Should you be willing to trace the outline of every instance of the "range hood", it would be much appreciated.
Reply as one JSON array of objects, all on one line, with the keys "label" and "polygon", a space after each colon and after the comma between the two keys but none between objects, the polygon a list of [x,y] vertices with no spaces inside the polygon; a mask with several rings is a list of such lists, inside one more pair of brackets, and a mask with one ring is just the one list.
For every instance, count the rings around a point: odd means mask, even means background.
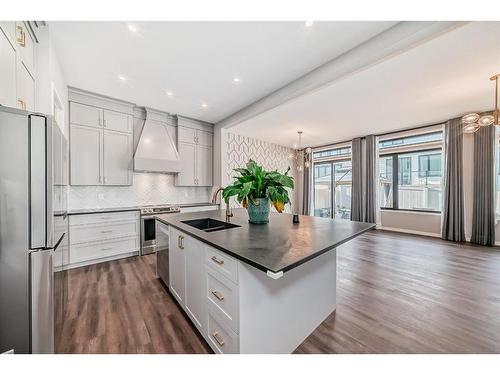
[{"label": "range hood", "polygon": [[158,116],[158,112],[145,108],[146,116],[134,157],[134,171],[165,173],[178,173],[181,169],[181,165],[179,155],[174,141],[167,128],[170,127]]}]

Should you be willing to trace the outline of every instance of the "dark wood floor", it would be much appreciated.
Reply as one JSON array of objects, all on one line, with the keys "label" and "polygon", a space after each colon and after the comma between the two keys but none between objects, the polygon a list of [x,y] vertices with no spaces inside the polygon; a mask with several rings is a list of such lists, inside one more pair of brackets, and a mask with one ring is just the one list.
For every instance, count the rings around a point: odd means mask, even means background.
[{"label": "dark wood floor", "polygon": [[[456,244],[436,239],[381,231],[372,231],[338,248],[338,273],[337,310],[318,327],[297,349],[296,353],[500,353],[500,251],[496,248],[487,248]],[[126,259],[68,271],[70,283],[69,300],[60,334],[57,338],[56,351],[62,353],[209,353],[209,348],[154,276],[154,256],[145,256]]]}]

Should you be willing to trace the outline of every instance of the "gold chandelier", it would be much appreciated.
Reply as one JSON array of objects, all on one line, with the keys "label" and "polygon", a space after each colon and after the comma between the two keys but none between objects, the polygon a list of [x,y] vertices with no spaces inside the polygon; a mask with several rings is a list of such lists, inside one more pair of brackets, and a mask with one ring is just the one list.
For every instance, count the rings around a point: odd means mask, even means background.
[{"label": "gold chandelier", "polygon": [[493,125],[500,126],[499,119],[498,96],[498,82],[500,77],[500,73],[491,77],[490,76],[490,80],[495,81],[495,109],[493,115],[480,116],[479,114],[475,113],[471,113],[464,116],[462,118],[463,129],[464,133],[473,133],[477,131],[481,126],[488,126]]},{"label": "gold chandelier", "polygon": [[304,150],[304,154],[301,153],[302,147],[302,131],[298,131],[298,142],[293,145],[293,152],[289,154],[289,160],[296,160],[296,164],[298,172],[302,172],[304,168],[308,168],[311,166],[310,157],[312,150],[309,146]]}]

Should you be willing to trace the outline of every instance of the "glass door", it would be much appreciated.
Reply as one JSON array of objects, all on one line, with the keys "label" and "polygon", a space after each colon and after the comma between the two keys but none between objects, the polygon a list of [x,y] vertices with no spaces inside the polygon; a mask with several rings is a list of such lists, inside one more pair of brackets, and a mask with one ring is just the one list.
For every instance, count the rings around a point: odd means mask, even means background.
[{"label": "glass door", "polygon": [[314,164],[314,178],[313,182],[314,200],[314,216],[335,218],[350,219],[351,198],[352,184],[352,168],[351,161],[336,161]]},{"label": "glass door", "polygon": [[320,164],[314,164],[314,179],[313,183],[314,189],[314,216],[323,217],[332,217],[332,163],[322,163]]}]

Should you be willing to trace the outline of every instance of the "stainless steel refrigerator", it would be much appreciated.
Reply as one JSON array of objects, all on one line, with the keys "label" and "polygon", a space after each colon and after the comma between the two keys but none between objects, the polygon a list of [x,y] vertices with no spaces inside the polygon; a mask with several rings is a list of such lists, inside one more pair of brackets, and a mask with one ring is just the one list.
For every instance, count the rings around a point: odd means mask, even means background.
[{"label": "stainless steel refrigerator", "polygon": [[52,117],[0,106],[0,353],[8,352],[21,353],[54,353],[54,332],[55,300],[63,304],[64,293],[67,293],[67,277],[56,278],[62,283],[60,287],[55,286],[54,267],[54,260],[61,252],[61,247],[67,245],[66,203],[64,182],[58,175],[64,176],[64,137]]}]

